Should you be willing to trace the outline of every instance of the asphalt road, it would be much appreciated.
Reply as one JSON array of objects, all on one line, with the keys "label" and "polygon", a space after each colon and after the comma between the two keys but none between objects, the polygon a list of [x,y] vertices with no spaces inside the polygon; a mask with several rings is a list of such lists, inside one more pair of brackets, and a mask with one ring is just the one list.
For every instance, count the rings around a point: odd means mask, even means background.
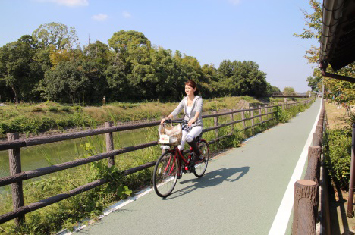
[{"label": "asphalt road", "polygon": [[99,221],[78,232],[84,234],[231,234],[268,234],[273,222],[290,179],[319,111],[321,101],[317,100],[308,110],[299,114],[287,124],[281,124],[250,139],[240,147],[221,154],[210,161],[206,175],[201,178],[197,178],[192,174],[185,174],[178,182],[172,195],[165,199],[160,198],[153,191],[104,217]]}]

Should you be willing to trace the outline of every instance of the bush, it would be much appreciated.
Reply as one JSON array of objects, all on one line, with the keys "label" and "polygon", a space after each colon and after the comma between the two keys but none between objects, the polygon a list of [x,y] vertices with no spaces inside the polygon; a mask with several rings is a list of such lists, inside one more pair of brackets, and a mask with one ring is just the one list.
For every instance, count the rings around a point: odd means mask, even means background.
[{"label": "bush", "polygon": [[72,108],[76,111],[82,111],[82,107],[77,105]]},{"label": "bush", "polygon": [[350,172],[351,150],[351,144],[352,132],[350,126],[342,129],[330,130],[327,131],[324,139],[325,153],[324,152],[325,158],[326,166],[333,180],[338,183],[341,189],[348,190],[350,178]]},{"label": "bush", "polygon": [[67,106],[63,106],[62,108],[61,106],[61,111],[70,112],[71,108],[72,107]]},{"label": "bush", "polygon": [[40,107],[33,107],[32,112],[40,112],[44,110]]},{"label": "bush", "polygon": [[58,112],[59,108],[58,110],[58,107],[54,106],[50,106],[48,109],[49,111],[54,112]]}]

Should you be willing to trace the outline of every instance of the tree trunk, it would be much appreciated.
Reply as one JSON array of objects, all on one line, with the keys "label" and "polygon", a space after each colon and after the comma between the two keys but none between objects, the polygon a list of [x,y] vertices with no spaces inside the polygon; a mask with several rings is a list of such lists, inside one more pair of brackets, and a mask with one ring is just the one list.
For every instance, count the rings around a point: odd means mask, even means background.
[{"label": "tree trunk", "polygon": [[14,97],[15,103],[18,103],[18,95],[16,90],[14,86],[11,86],[11,88],[14,94]]}]

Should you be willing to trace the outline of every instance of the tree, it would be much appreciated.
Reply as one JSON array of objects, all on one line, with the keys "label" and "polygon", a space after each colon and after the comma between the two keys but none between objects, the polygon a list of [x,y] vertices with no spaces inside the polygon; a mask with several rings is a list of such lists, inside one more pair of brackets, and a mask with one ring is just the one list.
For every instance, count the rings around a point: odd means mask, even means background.
[{"label": "tree", "polygon": [[315,92],[319,92],[321,90],[320,87],[322,79],[322,77],[320,76],[313,76],[315,77],[310,76],[307,78],[308,86],[311,87],[312,91]]},{"label": "tree", "polygon": [[55,100],[63,102],[78,102],[85,99],[85,91],[88,85],[88,79],[83,72],[81,68],[81,62],[64,61],[59,63],[53,70],[47,70],[43,79],[40,84],[40,89],[42,93],[43,98],[50,100]]},{"label": "tree", "polygon": [[217,91],[218,83],[217,70],[214,66],[213,64],[204,64],[202,67],[202,78],[200,79],[200,83],[199,85],[201,89],[202,94],[206,95],[206,97],[214,97],[218,96],[218,89]]},{"label": "tree", "polygon": [[[321,35],[322,25],[322,7],[321,3],[316,0],[309,0],[309,4],[313,10],[312,14],[307,12],[308,11],[302,10],[302,11],[305,18],[306,24],[305,22],[306,28],[304,28],[302,33],[299,34],[295,33],[294,36],[299,37],[303,39],[317,39],[317,43]],[[310,64],[311,63],[317,63],[319,59],[319,47],[315,46],[310,46],[312,47],[308,50],[306,52],[305,58],[307,58]]]},{"label": "tree", "polygon": [[[259,70],[259,66],[256,62],[250,61],[245,61],[241,62],[235,62],[234,69],[234,73],[233,77],[236,84],[237,89],[240,93],[239,94],[243,95],[247,95],[260,97],[266,95],[267,88],[266,75],[265,73]],[[232,95],[237,95],[236,93]]]},{"label": "tree", "polygon": [[289,96],[295,95],[295,91],[293,87],[285,87],[283,91],[284,95],[291,95]]},{"label": "tree", "polygon": [[96,103],[102,100],[103,96],[109,97],[108,90],[109,89],[108,84],[106,77],[105,72],[109,66],[111,58],[114,56],[114,52],[110,51],[108,45],[105,44],[99,41],[95,41],[97,42],[90,44],[84,48],[81,58],[82,62],[81,65],[82,71],[85,75],[88,80],[85,93],[91,95],[86,95],[85,101],[91,103]]},{"label": "tree", "polygon": [[11,88],[15,102],[19,102],[19,98],[25,101],[28,101],[36,97],[34,89],[39,80],[40,74],[42,73],[40,64],[34,60],[34,56],[36,52],[37,42],[29,35],[23,36],[15,42],[9,43],[0,48],[0,79],[4,81],[7,87]]},{"label": "tree", "polygon": [[112,37],[108,40],[109,42],[109,46],[114,49],[116,53],[118,58],[117,60],[122,62],[125,76],[130,88],[130,96],[132,100],[137,100],[146,99],[152,95],[150,91],[146,88],[153,87],[157,82],[156,78],[154,75],[154,70],[151,64],[151,56],[150,54],[152,49],[150,41],[144,36],[144,34],[133,30],[127,31],[121,30],[121,31],[114,33]]},{"label": "tree", "polygon": [[266,74],[259,70],[259,65],[252,61],[234,61],[224,60],[220,65],[218,69],[219,88],[221,89],[223,95],[231,95],[235,96],[244,95],[257,96],[259,97],[267,95],[267,89]]},{"label": "tree", "polygon": [[32,35],[40,44],[43,48],[46,48],[53,44],[55,50],[78,48],[80,45],[78,37],[77,37],[75,28],[73,26],[69,29],[65,24],[59,23],[52,22],[52,23],[41,24],[32,34]]},{"label": "tree", "polygon": [[[312,8],[313,12],[309,13],[305,11],[302,11],[305,17],[306,23],[305,22],[306,27],[301,34],[296,34],[294,35],[303,39],[319,39],[321,35],[322,27],[322,4],[316,0],[310,0],[309,3]],[[342,81],[330,78],[323,78],[325,87],[328,97],[334,98],[337,102],[346,102],[350,104],[354,104],[354,91],[355,85],[349,82]],[[329,66],[327,69],[328,72],[335,73],[341,75],[350,77],[354,77],[355,72],[355,62],[337,71],[333,71]],[[319,61],[319,47],[313,46],[306,52],[305,58],[306,57],[310,63],[315,63]],[[307,80],[312,89],[321,86],[317,81],[321,79],[321,72],[317,67],[313,73],[313,80],[308,76]]]}]

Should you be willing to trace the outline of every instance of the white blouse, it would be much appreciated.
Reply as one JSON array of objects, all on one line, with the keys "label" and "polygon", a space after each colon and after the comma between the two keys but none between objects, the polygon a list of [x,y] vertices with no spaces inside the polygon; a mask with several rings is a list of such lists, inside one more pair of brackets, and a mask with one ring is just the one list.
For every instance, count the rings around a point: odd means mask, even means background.
[{"label": "white blouse", "polygon": [[192,109],[192,106],[187,106],[186,109],[187,107],[186,112],[187,110],[187,114],[189,117]]}]

